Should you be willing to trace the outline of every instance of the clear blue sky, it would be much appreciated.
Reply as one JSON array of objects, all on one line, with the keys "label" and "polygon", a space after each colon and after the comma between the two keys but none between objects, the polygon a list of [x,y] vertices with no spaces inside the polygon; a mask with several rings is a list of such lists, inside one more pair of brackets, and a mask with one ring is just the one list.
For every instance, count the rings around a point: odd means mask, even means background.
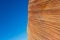
[{"label": "clear blue sky", "polygon": [[28,0],[0,0],[0,40],[27,40],[27,34],[26,30],[27,24],[28,18],[27,20],[28,16]]}]

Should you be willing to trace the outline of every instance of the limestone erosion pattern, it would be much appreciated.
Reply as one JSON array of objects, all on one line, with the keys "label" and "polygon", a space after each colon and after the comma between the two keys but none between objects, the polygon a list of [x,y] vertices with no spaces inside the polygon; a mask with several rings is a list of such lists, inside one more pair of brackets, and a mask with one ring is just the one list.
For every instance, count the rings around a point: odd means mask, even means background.
[{"label": "limestone erosion pattern", "polygon": [[60,0],[29,0],[28,11],[28,40],[60,40]]}]

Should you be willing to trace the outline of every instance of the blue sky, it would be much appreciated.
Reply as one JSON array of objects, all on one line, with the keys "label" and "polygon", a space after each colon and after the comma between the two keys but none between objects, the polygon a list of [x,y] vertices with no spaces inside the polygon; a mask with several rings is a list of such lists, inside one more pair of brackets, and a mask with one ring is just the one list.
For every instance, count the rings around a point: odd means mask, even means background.
[{"label": "blue sky", "polygon": [[27,40],[27,32],[26,31],[28,18],[28,0],[0,0],[0,40]]}]

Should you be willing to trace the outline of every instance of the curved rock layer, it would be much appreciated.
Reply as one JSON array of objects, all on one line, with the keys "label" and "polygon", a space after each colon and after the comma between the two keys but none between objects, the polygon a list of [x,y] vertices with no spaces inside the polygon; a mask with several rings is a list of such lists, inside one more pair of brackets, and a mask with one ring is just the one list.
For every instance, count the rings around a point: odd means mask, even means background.
[{"label": "curved rock layer", "polygon": [[60,40],[60,0],[29,0],[28,13],[28,40]]}]

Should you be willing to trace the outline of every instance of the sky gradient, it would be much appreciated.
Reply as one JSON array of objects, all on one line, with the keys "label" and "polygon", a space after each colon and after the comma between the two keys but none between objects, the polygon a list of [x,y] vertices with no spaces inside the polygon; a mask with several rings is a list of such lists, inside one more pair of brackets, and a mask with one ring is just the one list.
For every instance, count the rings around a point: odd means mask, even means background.
[{"label": "sky gradient", "polygon": [[0,40],[27,40],[27,34],[26,30],[28,18],[28,0],[0,0]]}]

